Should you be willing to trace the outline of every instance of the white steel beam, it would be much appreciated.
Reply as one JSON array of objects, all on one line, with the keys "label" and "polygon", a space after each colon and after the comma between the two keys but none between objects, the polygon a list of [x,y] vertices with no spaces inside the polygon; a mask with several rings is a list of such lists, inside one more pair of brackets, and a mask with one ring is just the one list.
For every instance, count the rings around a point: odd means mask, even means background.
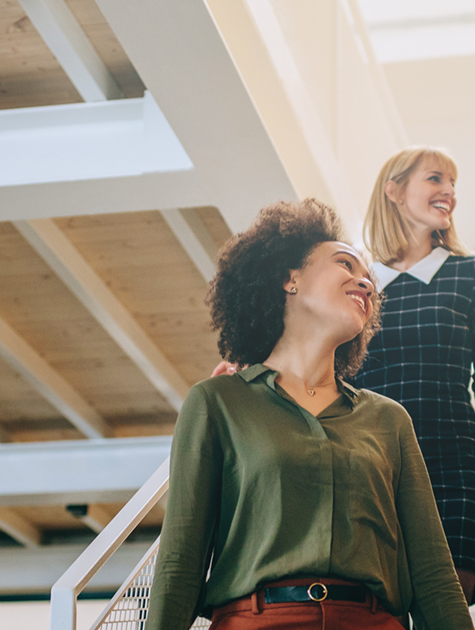
[{"label": "white steel beam", "polygon": [[0,221],[27,220],[40,218],[76,216],[145,210],[157,210],[157,208],[168,208],[215,205],[212,191],[205,190],[196,171],[192,169],[115,176],[106,176],[81,180],[51,182],[23,185],[0,186]]},{"label": "white steel beam", "polygon": [[85,307],[96,319],[175,410],[179,410],[189,387],[178,372],[156,346],[125,307],[90,266],[56,224],[51,219],[40,219],[27,222],[17,221],[13,223],[32,246],[69,288]]},{"label": "white steel beam", "polygon": [[[101,178],[116,178],[156,172],[175,172],[191,170],[193,166],[180,143],[151,95],[147,92],[143,98],[96,103],[84,103],[0,111],[0,187],[53,182],[70,182]],[[88,209],[90,202],[83,204]]]},{"label": "white steel beam", "polygon": [[68,216],[166,208],[212,205],[212,194],[204,189],[191,161],[150,93],[146,92],[144,98],[95,103],[86,103],[0,111],[0,221],[57,216]]},{"label": "white steel beam", "polygon": [[[98,0],[97,4],[121,43],[126,53],[172,127],[193,164],[200,184],[209,194],[209,204],[219,208],[232,231],[237,231],[247,227],[260,208],[278,199],[296,199],[296,191],[240,76],[203,0],[182,0],[178,3],[145,0],[135,3],[125,0]],[[178,203],[172,207],[184,207]]]},{"label": "white steel beam", "polygon": [[[27,549],[23,548],[0,548],[0,594],[11,594],[48,593],[53,585],[85,549],[85,545],[50,545]],[[150,547],[149,543],[126,543],[122,545],[104,566],[99,573],[94,576],[89,585],[90,590],[97,591],[115,591],[125,578]]]},{"label": "white steel beam", "polygon": [[[337,207],[348,221],[359,215],[344,173],[338,161],[335,148],[332,144],[332,126],[325,124],[309,93],[309,88],[277,17],[272,0],[241,0],[226,5],[218,0],[205,0],[208,6],[255,101],[300,197],[314,196]],[[334,100],[334,94],[324,94],[321,99]],[[329,49],[328,56],[334,55],[336,51]],[[325,25],[326,31],[334,25]]]},{"label": "white steel beam", "polygon": [[[105,151],[109,141],[100,146],[101,125],[96,127],[96,144],[99,151],[109,159],[98,159],[92,150],[84,157],[79,176],[38,178],[27,186],[12,180],[0,188],[0,220],[10,220],[140,210],[214,206],[220,209],[232,231],[246,228],[259,208],[277,199],[296,199],[295,190],[222,40],[206,7],[201,0],[184,0],[180,3],[111,1],[98,4],[145,83],[149,87],[176,135],[189,163],[167,170],[142,167],[142,153],[121,151],[128,169],[106,170],[113,157]],[[63,172],[69,162],[78,171],[74,150],[77,146],[71,138],[65,143],[66,157],[58,167]],[[160,143],[144,129],[143,137],[149,141],[149,155],[155,152],[166,157]],[[11,155],[2,146],[0,137],[0,178],[10,165],[1,163],[1,155]],[[63,107],[111,107],[115,101]],[[47,169],[47,162],[41,152],[33,161]],[[13,175],[24,167],[17,159]],[[11,128],[12,118],[7,119],[4,127]],[[20,153],[28,162],[29,150]],[[44,143],[38,143],[39,150],[44,152]],[[84,129],[78,129],[79,138]]]},{"label": "white steel beam", "polygon": [[317,3],[306,0],[297,5],[265,0],[237,0],[232,3],[224,3],[219,0],[205,0],[228,47],[299,196],[315,196],[337,207],[354,235],[360,233],[362,220],[377,169],[387,156],[405,144],[406,136],[382,72],[374,58],[364,24],[358,15],[355,1],[349,4],[344,0],[322,0]]},{"label": "white steel beam", "polygon": [[375,54],[368,30],[361,13],[357,0],[345,0],[348,4],[351,20],[353,20],[354,26],[362,44],[368,61],[369,69],[371,73],[381,101],[384,106],[388,119],[396,139],[401,149],[409,144],[409,140],[398,111],[385,74]]},{"label": "white steel beam", "polygon": [[18,514],[13,509],[4,507],[0,509],[0,530],[2,530],[26,547],[35,547],[40,544],[41,534],[37,527]]},{"label": "white steel beam", "polygon": [[212,279],[215,273],[215,262],[218,252],[218,248],[212,239],[209,233],[193,209],[185,210],[174,209],[162,211],[162,215],[170,228],[177,238],[207,283]]},{"label": "white steel beam", "polygon": [[8,364],[19,373],[67,419],[85,436],[91,438],[101,438],[106,437],[110,434],[110,430],[100,415],[32,348],[4,321],[0,318],[0,353]]},{"label": "white steel beam", "polygon": [[121,98],[122,93],[114,78],[94,48],[64,0],[19,0],[20,4],[39,33],[69,77],[72,82],[85,101],[97,101]]},{"label": "white steel beam", "polygon": [[0,507],[48,505],[89,504],[128,501],[131,497],[166,459],[170,453],[172,436],[157,436],[142,438],[113,438],[106,440],[82,440],[36,443],[13,443],[0,445]]}]

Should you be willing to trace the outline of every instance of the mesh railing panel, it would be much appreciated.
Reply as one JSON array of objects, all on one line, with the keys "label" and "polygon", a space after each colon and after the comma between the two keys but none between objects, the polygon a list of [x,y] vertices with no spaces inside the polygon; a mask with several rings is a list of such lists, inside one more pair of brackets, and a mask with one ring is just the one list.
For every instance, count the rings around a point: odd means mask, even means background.
[{"label": "mesh railing panel", "polygon": [[[144,630],[149,607],[150,596],[150,592],[153,581],[157,556],[157,550],[148,560],[118,600],[103,622],[91,630]],[[198,618],[192,626],[193,629],[198,628],[208,629],[211,623],[206,619]]]}]

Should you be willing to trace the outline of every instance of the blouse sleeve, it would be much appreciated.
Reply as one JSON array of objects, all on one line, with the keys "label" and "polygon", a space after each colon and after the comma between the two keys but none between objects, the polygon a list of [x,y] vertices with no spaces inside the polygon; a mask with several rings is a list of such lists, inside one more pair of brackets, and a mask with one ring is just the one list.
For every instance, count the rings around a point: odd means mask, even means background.
[{"label": "blouse sleeve", "polygon": [[146,630],[188,630],[194,621],[202,597],[212,549],[213,536],[219,508],[222,455],[219,441],[213,420],[210,416],[206,392],[198,384],[190,390],[178,417],[172,447],[169,497],[162,532],[155,576],[151,594]]},{"label": "blouse sleeve", "polygon": [[397,511],[402,530],[414,593],[414,601],[410,611],[417,630],[473,630],[473,626],[466,602],[458,580],[437,509],[426,467],[422,457],[412,425],[409,419],[401,434],[401,471],[397,494]]}]

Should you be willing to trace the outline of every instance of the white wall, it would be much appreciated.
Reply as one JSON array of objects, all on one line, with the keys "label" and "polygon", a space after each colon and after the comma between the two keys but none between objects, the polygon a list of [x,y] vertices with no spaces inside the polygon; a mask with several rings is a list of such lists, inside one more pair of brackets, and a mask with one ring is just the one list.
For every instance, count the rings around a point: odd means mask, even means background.
[{"label": "white wall", "polygon": [[[0,604],[0,628],[11,630],[49,630],[50,616],[50,602],[4,602]],[[78,603],[78,621],[77,630],[88,630],[108,603],[102,600],[80,600]]]}]

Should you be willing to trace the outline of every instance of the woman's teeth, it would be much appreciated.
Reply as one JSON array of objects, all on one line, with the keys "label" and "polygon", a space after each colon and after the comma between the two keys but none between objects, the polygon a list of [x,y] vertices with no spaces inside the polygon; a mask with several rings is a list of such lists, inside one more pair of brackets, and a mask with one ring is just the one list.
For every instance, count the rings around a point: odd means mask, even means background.
[{"label": "woman's teeth", "polygon": [[357,295],[353,294],[349,294],[349,295],[353,300],[357,301],[363,310],[364,311],[366,311],[366,307],[364,299]]},{"label": "woman's teeth", "polygon": [[431,205],[436,208],[445,212],[448,213],[450,212],[450,204],[443,202],[432,202]]}]

